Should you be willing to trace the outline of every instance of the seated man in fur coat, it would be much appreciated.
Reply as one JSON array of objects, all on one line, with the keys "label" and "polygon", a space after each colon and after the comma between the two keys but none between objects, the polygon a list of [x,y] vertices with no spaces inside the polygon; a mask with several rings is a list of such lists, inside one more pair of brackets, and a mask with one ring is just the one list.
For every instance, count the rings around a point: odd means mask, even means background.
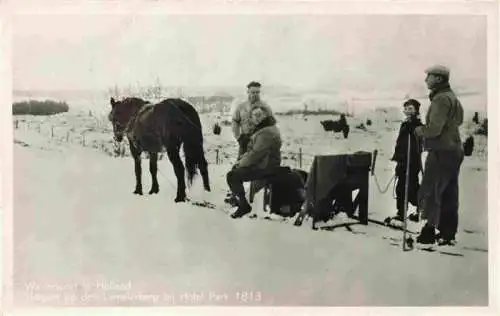
[{"label": "seated man in fur coat", "polygon": [[252,134],[246,151],[240,158],[227,175],[227,183],[233,195],[236,196],[238,208],[230,217],[239,218],[251,212],[251,206],[246,198],[243,183],[247,181],[260,180],[274,175],[281,163],[281,154],[280,152],[282,144],[281,135],[279,130],[276,125],[276,121],[273,117],[269,115],[265,108],[259,106],[252,109],[251,118],[255,127]]}]

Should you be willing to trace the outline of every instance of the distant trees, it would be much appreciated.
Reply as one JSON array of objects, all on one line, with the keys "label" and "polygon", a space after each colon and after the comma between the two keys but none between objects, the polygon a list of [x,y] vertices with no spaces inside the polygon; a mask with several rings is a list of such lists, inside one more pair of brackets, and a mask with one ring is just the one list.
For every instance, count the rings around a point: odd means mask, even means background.
[{"label": "distant trees", "polygon": [[[294,115],[328,115],[337,116],[343,114],[341,111],[335,110],[334,109],[330,110],[320,108],[316,110],[298,109],[294,109],[282,112],[278,112],[278,111],[273,114],[277,115],[289,116]],[[348,113],[347,116],[351,116]]]},{"label": "distant trees", "polygon": [[58,101],[50,100],[42,100],[44,101],[36,100],[30,100],[28,101],[15,102],[12,107],[13,115],[51,115],[68,111],[69,107],[67,103]]}]

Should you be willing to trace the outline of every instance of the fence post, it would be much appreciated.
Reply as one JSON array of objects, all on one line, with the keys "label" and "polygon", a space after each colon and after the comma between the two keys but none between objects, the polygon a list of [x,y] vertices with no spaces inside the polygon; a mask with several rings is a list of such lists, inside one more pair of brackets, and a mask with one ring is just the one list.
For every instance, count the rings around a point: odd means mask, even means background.
[{"label": "fence post", "polygon": [[69,131],[67,131],[66,140],[67,144],[69,141]]},{"label": "fence post", "polygon": [[54,136],[54,126],[51,126],[51,138],[55,137]]},{"label": "fence post", "polygon": [[18,129],[18,123],[19,123],[17,119],[15,121],[15,129]]},{"label": "fence post", "polygon": [[85,133],[82,133],[82,144],[85,148]]},{"label": "fence post", "polygon": [[216,152],[216,163],[218,166],[219,162],[219,150],[217,147]]},{"label": "fence post", "polygon": [[302,147],[300,147],[299,150],[299,168],[302,169]]}]

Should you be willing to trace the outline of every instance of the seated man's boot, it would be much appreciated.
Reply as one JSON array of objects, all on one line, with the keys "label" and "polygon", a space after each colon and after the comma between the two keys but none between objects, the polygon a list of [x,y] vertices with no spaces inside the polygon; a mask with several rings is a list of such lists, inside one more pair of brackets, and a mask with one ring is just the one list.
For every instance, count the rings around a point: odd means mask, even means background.
[{"label": "seated man's boot", "polygon": [[238,207],[236,211],[230,216],[233,218],[238,218],[242,217],[247,214],[251,212],[252,209],[251,206],[246,199],[245,196],[241,196],[243,197],[238,197]]},{"label": "seated man's boot", "polygon": [[418,211],[416,212],[415,212],[409,215],[408,218],[410,221],[415,222],[419,222],[420,218],[419,220],[419,215]]},{"label": "seated man's boot", "polygon": [[417,236],[416,240],[418,243],[425,244],[434,244],[436,241],[436,236],[434,227],[431,226],[426,224],[422,229],[419,236]]},{"label": "seated man's boot", "polygon": [[231,195],[228,195],[224,200],[225,203],[230,205],[233,206],[238,206],[238,200],[235,196]]}]

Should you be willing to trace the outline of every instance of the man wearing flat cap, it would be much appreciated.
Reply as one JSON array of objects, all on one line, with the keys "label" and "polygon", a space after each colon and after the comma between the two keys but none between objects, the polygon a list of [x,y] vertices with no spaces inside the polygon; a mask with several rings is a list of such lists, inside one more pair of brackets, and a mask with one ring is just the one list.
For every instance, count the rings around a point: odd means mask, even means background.
[{"label": "man wearing flat cap", "polygon": [[[459,190],[458,184],[460,168],[464,158],[462,143],[459,132],[459,127],[463,122],[464,113],[462,105],[450,87],[449,81],[450,73],[448,67],[437,65],[427,69],[425,82],[430,92],[429,98],[431,102],[426,115],[426,125],[415,128],[415,134],[423,138],[424,148],[428,152],[421,186],[418,193],[419,207],[422,212],[422,218],[428,220],[417,238],[417,242],[424,244],[433,244],[437,241],[439,245],[454,245],[458,226]],[[434,231],[437,227],[439,234]]]},{"label": "man wearing flat cap", "polygon": [[[238,104],[235,108],[232,118],[232,130],[234,138],[236,139],[239,147],[237,159],[239,160],[247,151],[251,136],[254,132],[255,126],[252,120],[252,110],[256,108],[263,108],[267,115],[272,120],[276,123],[272,110],[266,102],[262,101],[260,96],[261,92],[261,83],[252,80],[247,86],[247,90],[248,100]],[[235,205],[237,204],[237,198],[229,191],[224,202]]]}]

